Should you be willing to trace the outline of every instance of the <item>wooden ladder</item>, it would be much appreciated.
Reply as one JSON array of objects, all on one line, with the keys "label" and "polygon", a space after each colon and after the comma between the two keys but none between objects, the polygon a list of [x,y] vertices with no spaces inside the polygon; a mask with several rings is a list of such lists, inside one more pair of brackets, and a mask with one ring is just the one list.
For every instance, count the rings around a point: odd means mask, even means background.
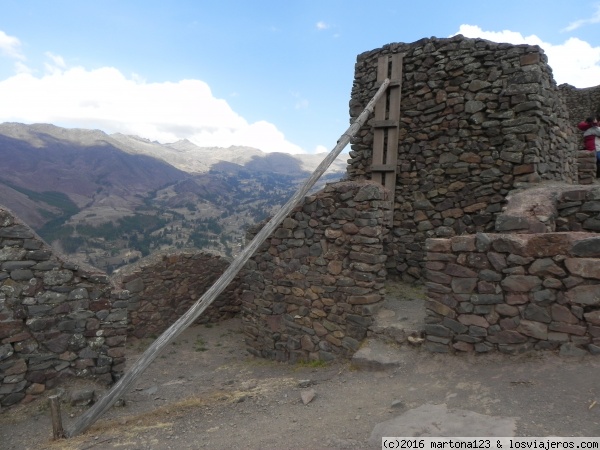
[{"label": "wooden ladder", "polygon": [[403,54],[395,54],[379,57],[377,71],[377,82],[379,86],[386,78],[391,81],[386,95],[381,97],[375,107],[374,118],[370,123],[374,129],[373,152],[371,171],[371,179],[380,183],[392,193],[391,204],[386,221],[388,225],[392,226],[393,222],[398,152],[398,136],[400,113],[402,78]]}]

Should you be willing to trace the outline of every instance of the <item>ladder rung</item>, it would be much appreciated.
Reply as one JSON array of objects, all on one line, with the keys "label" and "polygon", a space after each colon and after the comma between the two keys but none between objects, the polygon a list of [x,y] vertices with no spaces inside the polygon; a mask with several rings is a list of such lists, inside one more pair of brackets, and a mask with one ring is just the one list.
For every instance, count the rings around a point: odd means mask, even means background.
[{"label": "ladder rung", "polygon": [[[402,85],[402,80],[390,80],[388,87],[389,88]],[[379,87],[384,82],[380,81],[376,81],[375,86],[375,87]]]},{"label": "ladder rung", "polygon": [[371,167],[372,172],[395,172],[396,168],[396,165],[382,164],[373,164]]},{"label": "ladder rung", "polygon": [[396,120],[391,120],[387,119],[389,120],[374,120],[370,122],[370,125],[375,128],[390,128],[397,127],[398,125],[398,121]]}]

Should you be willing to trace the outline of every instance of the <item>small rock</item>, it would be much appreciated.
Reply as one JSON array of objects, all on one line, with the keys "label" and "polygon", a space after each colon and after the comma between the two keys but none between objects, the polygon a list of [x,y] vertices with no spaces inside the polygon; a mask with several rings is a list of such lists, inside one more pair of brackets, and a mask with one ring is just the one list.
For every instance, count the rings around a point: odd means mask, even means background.
[{"label": "small rock", "polygon": [[561,345],[559,353],[561,356],[580,357],[588,355],[587,351],[578,347],[574,344],[569,342]]},{"label": "small rock", "polygon": [[310,390],[302,391],[301,394],[301,398],[302,400],[304,405],[306,405],[312,401],[315,397],[316,393],[314,389],[308,389]]},{"label": "small rock", "polygon": [[409,335],[407,339],[409,343],[416,346],[417,345],[421,345],[424,341],[425,339],[423,338],[411,336],[410,337]]},{"label": "small rock", "polygon": [[151,395],[155,394],[158,390],[158,386],[156,385],[155,385],[143,391],[143,393],[150,396]]},{"label": "small rock", "polygon": [[402,408],[406,407],[405,406],[404,402],[401,400],[394,400],[391,405],[391,408],[397,409]]},{"label": "small rock", "polygon": [[307,388],[313,385],[315,383],[311,380],[300,380],[297,386],[300,388]]},{"label": "small rock", "polygon": [[34,395],[38,395],[45,391],[45,384],[33,383],[26,390],[27,394]]},{"label": "small rock", "polygon": [[93,403],[94,397],[94,389],[82,389],[71,392],[70,397],[70,404],[73,406],[85,406],[89,405]]}]

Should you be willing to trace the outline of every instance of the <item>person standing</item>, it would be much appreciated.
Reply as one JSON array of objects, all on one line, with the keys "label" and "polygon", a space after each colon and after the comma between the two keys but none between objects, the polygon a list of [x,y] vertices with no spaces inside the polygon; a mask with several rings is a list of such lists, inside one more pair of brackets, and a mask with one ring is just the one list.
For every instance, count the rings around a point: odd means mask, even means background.
[{"label": "person standing", "polygon": [[590,151],[594,151],[596,158],[597,174],[597,178],[600,178],[600,128],[597,121],[596,117],[590,117],[584,122],[578,124],[578,128],[583,131],[584,146],[585,150]]}]

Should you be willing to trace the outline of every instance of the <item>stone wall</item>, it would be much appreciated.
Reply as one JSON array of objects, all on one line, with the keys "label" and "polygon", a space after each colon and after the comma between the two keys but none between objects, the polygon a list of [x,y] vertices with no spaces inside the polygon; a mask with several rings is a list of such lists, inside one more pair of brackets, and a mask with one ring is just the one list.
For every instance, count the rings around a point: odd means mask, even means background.
[{"label": "stone wall", "polygon": [[[420,278],[424,263],[424,243],[427,238],[448,238],[452,236],[493,230],[495,218],[501,210],[507,194],[516,187],[545,180],[577,183],[577,156],[580,134],[569,121],[569,112],[553,78],[543,50],[537,46],[504,44],[457,36],[449,39],[425,39],[410,44],[394,43],[358,56],[350,106],[350,116],[354,120],[377,90],[376,73],[378,57],[399,53],[404,54],[396,189],[393,232],[386,248],[389,271],[409,281]],[[352,143],[348,171],[349,179],[369,179],[372,159],[373,130],[366,124]]]},{"label": "stone wall", "polygon": [[495,221],[495,231],[499,233],[507,233],[528,234],[561,231],[581,231],[596,232],[600,231],[600,186],[596,184],[592,185],[570,185],[562,183],[539,183],[541,184],[525,189],[516,190],[507,196],[507,202],[502,212]]},{"label": "stone wall", "polygon": [[533,349],[560,349],[560,353],[565,355],[600,354],[600,236],[590,233],[556,232],[540,234],[493,234],[480,233],[468,236],[458,236],[447,239],[431,239],[427,241],[427,285],[426,349],[436,352],[466,351],[485,352],[496,350],[507,353],[517,353]]},{"label": "stone wall", "polygon": [[580,122],[584,120],[588,117],[596,114],[600,115],[600,86],[585,88],[576,88],[573,86],[567,84],[563,84],[559,86],[560,91],[569,110],[571,124],[575,126]]},{"label": "stone wall", "polygon": [[124,345],[126,337],[127,305],[127,293],[113,289],[106,274],[91,268],[86,268],[58,256],[35,233],[8,210],[0,207],[0,406],[7,406],[23,401],[29,401],[53,386],[62,378],[70,376],[90,376],[109,384],[124,371]]},{"label": "stone wall", "polygon": [[367,181],[330,184],[317,194],[307,197],[281,224],[256,253],[246,266],[247,272],[243,285],[242,316],[248,351],[252,354],[270,359],[293,362],[300,360],[329,360],[339,355],[352,355],[356,350],[372,322],[372,316],[383,300],[386,275],[383,242],[388,230],[383,224],[384,211],[389,207],[389,193],[379,184]]},{"label": "stone wall", "polygon": [[578,171],[579,184],[584,185],[592,184],[597,178],[597,170],[596,155],[592,152],[584,150],[577,151]]},{"label": "stone wall", "polygon": [[[511,353],[530,348],[560,348],[563,353],[600,352],[600,292],[598,266],[600,239],[589,233],[600,231],[600,192],[593,187],[595,164],[589,153],[578,151],[582,139],[574,124],[600,107],[600,88],[577,89],[567,85],[557,88],[543,51],[538,46],[501,44],[458,36],[448,39],[426,39],[410,44],[394,43],[358,56],[349,112],[353,121],[377,90],[376,74],[378,57],[399,53],[404,55],[396,190],[392,194],[370,179],[373,131],[367,124],[353,140],[347,176],[351,181],[333,184],[304,200],[261,247],[236,279],[199,319],[201,323],[229,317],[241,310],[249,353],[279,361],[326,360],[355,353],[384,297],[384,282],[389,272],[411,282],[424,274],[428,292],[427,347],[434,351],[488,351],[494,349]],[[154,255],[110,279],[102,272],[73,263],[58,255],[9,211],[0,207],[0,407],[32,399],[66,376],[93,376],[108,384],[123,372],[125,336],[150,337],[158,335],[179,318],[220,276],[230,262],[203,252]],[[558,190],[555,196],[532,209],[514,190],[543,182],[579,183],[589,188]],[[393,203],[394,212],[392,228],[383,218]],[[490,231],[531,234],[492,235]]]},{"label": "stone wall", "polygon": [[[231,262],[219,256],[203,252],[169,252],[162,254],[154,254],[139,261],[135,264],[127,267],[115,275],[115,284],[130,292],[129,307],[128,335],[136,338],[155,337],[163,332],[186,312],[222,274]],[[214,322],[232,317],[239,312],[241,303],[240,296],[239,278],[236,278],[225,290],[203,313],[198,319],[198,323]]]},{"label": "stone wall", "polygon": [[556,226],[556,231],[575,231],[600,232],[600,186],[596,185],[592,186],[588,186],[577,189],[568,189],[558,195],[556,206],[557,213]]}]

